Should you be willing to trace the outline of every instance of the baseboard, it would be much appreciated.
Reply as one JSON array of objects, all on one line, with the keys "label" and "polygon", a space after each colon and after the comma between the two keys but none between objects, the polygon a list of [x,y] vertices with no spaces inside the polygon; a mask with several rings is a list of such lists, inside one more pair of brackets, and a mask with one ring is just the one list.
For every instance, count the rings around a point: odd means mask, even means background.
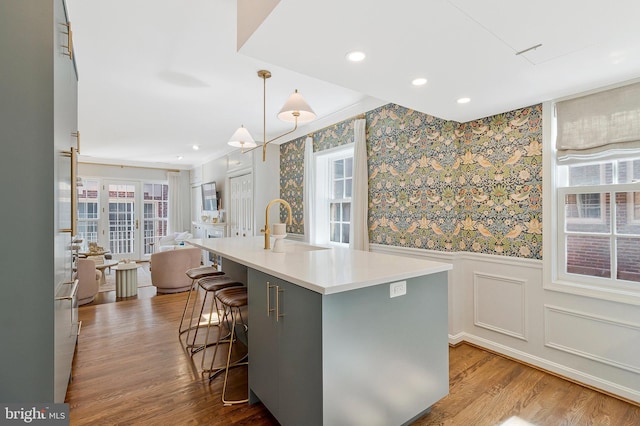
[{"label": "baseboard", "polygon": [[640,406],[640,392],[617,384],[579,371],[568,367],[488,340],[483,338],[466,333],[461,333],[449,337],[450,345],[455,347],[461,344],[468,344],[520,363],[568,381],[618,399],[636,406]]}]

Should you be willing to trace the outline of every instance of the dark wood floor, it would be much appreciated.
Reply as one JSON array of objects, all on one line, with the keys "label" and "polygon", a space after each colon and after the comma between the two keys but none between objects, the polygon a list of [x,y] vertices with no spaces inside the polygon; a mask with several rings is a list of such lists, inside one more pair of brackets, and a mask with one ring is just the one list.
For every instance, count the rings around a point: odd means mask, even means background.
[{"label": "dark wood floor", "polygon": [[[184,350],[177,336],[177,327],[187,294],[163,295],[81,307],[78,314],[83,322],[73,369],[73,379],[67,394],[72,425],[125,424],[146,425],[170,424],[245,425],[277,425],[276,421],[261,404],[224,407],[220,399],[222,378],[210,382],[199,373],[200,355],[191,358]],[[555,425],[640,425],[640,407],[616,399],[466,344],[450,349],[450,395],[434,405],[431,413],[416,421],[414,425],[502,425],[506,426]],[[246,392],[246,367],[234,369],[232,396],[242,397]]]}]

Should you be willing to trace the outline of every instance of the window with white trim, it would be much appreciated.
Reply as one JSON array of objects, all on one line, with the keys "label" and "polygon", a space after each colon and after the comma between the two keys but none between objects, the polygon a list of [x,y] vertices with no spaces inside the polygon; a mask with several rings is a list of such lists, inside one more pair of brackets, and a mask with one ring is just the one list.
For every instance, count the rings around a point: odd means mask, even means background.
[{"label": "window with white trim", "polygon": [[640,283],[640,181],[640,157],[633,159],[616,159],[587,163],[574,163],[570,165],[558,166],[557,172],[558,216],[558,261],[558,272],[559,278],[572,281],[581,280],[597,284],[614,285],[626,282]]},{"label": "window with white trim", "polygon": [[559,101],[554,104],[555,119],[549,134],[555,133],[555,149],[549,158],[554,158],[552,190],[555,194],[550,229],[555,230],[548,235],[554,242],[551,248],[553,260],[550,288],[588,296],[623,302],[640,303],[640,208],[637,203],[640,199],[640,80],[630,83]]},{"label": "window with white trim", "polygon": [[323,151],[316,154],[316,206],[317,210],[315,227],[316,231],[316,239],[318,243],[331,243],[348,245],[350,240],[352,188],[353,176],[353,143],[328,151]]}]

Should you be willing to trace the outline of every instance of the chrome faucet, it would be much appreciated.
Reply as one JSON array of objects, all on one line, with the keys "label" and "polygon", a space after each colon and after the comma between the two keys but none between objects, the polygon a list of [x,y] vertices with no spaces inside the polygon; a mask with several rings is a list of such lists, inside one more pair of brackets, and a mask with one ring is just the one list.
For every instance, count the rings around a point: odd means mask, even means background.
[{"label": "chrome faucet", "polygon": [[288,217],[287,221],[289,225],[292,225],[292,210],[290,204],[286,201],[282,199],[274,199],[267,204],[265,215],[265,228],[259,231],[265,233],[265,244],[264,249],[270,249],[270,236],[271,232],[269,226],[269,210],[272,205],[276,203],[283,204],[287,209],[288,213]]}]

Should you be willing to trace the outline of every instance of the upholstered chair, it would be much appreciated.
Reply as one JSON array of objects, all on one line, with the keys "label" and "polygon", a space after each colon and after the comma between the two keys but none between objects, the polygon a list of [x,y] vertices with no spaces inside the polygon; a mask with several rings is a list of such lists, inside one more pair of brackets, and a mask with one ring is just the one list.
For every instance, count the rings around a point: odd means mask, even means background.
[{"label": "upholstered chair", "polygon": [[101,276],[101,272],[96,269],[94,260],[87,258],[80,258],[77,262],[77,270],[78,288],[77,293],[78,305],[84,305],[92,302],[97,294],[99,289],[99,284]]},{"label": "upholstered chair", "polygon": [[186,291],[190,289],[193,281],[186,275],[186,270],[200,266],[201,252],[200,248],[190,247],[154,253],[151,256],[151,264],[150,262],[152,284],[156,287],[158,293],[173,293]]}]

